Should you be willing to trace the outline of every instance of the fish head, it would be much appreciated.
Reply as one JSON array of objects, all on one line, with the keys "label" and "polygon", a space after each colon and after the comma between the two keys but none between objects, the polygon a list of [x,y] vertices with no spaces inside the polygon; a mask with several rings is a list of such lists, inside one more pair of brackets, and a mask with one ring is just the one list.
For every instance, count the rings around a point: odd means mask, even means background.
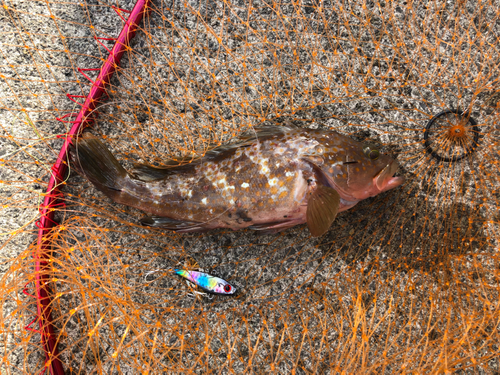
[{"label": "fish head", "polygon": [[376,195],[401,185],[405,181],[404,177],[393,177],[399,166],[398,162],[388,155],[382,154],[377,146],[373,144],[360,142],[350,139],[345,139],[336,147],[329,149],[336,152],[325,153],[323,160],[325,161],[322,167],[323,172],[326,176],[330,185],[337,190],[342,198],[349,201],[359,201]]},{"label": "fish head", "polygon": [[220,279],[218,279],[217,285],[214,287],[213,292],[219,294],[231,295],[236,293],[237,289],[233,286],[224,280]]}]

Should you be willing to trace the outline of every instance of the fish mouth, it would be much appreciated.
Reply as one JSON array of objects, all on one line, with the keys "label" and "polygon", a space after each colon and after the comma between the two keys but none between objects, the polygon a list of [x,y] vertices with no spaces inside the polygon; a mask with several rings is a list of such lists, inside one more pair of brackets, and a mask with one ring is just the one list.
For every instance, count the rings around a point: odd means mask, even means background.
[{"label": "fish mouth", "polygon": [[399,186],[404,183],[405,179],[404,177],[398,176],[395,177],[394,175],[399,167],[399,162],[393,160],[383,168],[374,178],[374,182],[378,189],[382,192],[386,191]]}]

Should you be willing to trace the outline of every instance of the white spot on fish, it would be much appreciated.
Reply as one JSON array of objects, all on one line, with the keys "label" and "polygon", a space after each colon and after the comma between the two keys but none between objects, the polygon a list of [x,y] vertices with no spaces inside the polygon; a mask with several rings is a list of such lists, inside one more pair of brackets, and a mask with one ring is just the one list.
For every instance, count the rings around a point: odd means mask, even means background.
[{"label": "white spot on fish", "polygon": [[262,174],[269,174],[270,170],[267,164],[268,163],[268,159],[264,158],[260,160],[259,163],[261,167],[260,172]]},{"label": "white spot on fish", "polygon": [[205,205],[207,205],[207,198],[206,197],[202,199],[202,203]]},{"label": "white spot on fish", "polygon": [[234,199],[231,199],[229,202],[231,205],[235,203]]},{"label": "white spot on fish", "polygon": [[190,199],[192,196],[192,190],[189,190],[187,195]]},{"label": "white spot on fish", "polygon": [[295,172],[287,172],[284,174],[288,177],[294,176],[295,174]]},{"label": "white spot on fish", "polygon": [[273,178],[268,180],[270,186],[273,186],[277,184],[278,182],[278,178],[276,177]]},{"label": "white spot on fish", "polygon": [[246,188],[248,188],[250,185],[247,183],[245,182],[241,184],[241,187]]}]

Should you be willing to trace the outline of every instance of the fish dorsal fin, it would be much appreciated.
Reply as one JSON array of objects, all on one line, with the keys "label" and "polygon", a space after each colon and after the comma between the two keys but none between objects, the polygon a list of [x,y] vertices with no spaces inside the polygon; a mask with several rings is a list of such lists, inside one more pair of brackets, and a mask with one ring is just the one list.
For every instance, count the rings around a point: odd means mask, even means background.
[{"label": "fish dorsal fin", "polygon": [[337,191],[330,187],[320,184],[309,194],[306,215],[306,219],[308,227],[312,235],[316,237],[324,234],[329,229],[337,214],[339,209],[340,197]]},{"label": "fish dorsal fin", "polygon": [[137,178],[146,182],[163,179],[171,175],[191,171],[197,165],[204,161],[217,161],[223,159],[233,153],[235,153],[238,148],[247,147],[258,141],[261,142],[278,135],[284,135],[285,133],[299,128],[289,123],[282,126],[266,126],[256,127],[244,133],[238,137],[235,143],[217,146],[213,145],[209,146],[212,150],[208,152],[202,157],[194,159],[190,157],[185,158],[177,162],[173,161],[165,163],[165,166],[157,167],[145,164],[135,164],[134,169],[130,172]]},{"label": "fish dorsal fin", "polygon": [[213,149],[205,154],[202,160],[209,160],[216,161],[235,151],[237,149],[243,147],[247,147],[257,142],[263,142],[273,137],[286,134],[288,132],[299,128],[291,124],[287,124],[282,126],[263,126],[251,128],[250,130],[244,132],[235,139],[235,142],[230,144],[217,146],[212,145]]},{"label": "fish dorsal fin", "polygon": [[195,164],[172,165],[168,165],[160,167],[156,167],[151,165],[145,164],[134,164],[134,168],[131,170],[131,174],[138,179],[147,182],[163,179],[173,174],[185,172],[191,170]]},{"label": "fish dorsal fin", "polygon": [[283,135],[288,132],[299,129],[300,128],[290,123],[286,123],[280,126],[274,125],[257,126],[248,130],[239,136],[238,138],[240,142],[253,142],[258,140],[263,141],[277,135]]}]

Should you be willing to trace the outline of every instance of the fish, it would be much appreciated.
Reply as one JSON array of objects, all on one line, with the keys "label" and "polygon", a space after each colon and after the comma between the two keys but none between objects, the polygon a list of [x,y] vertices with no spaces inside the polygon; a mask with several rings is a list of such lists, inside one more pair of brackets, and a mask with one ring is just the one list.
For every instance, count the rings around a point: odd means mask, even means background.
[{"label": "fish", "polygon": [[185,278],[200,287],[206,291],[211,293],[220,294],[231,295],[236,293],[237,289],[226,281],[220,278],[202,272],[186,270],[182,269],[174,269],[174,272],[178,275]]},{"label": "fish", "polygon": [[139,220],[142,225],[167,229],[178,233],[201,232],[222,228],[237,230],[246,228],[267,233],[276,233],[306,223],[313,237],[317,237],[327,233],[338,213],[350,209],[360,201],[397,187],[404,183],[404,177],[394,175],[398,168],[398,162],[388,155],[380,153],[379,148],[367,142],[359,142],[335,131],[301,128],[291,124],[279,126],[263,126],[241,136],[237,142],[215,148],[196,160],[184,164],[168,162],[162,168],[142,163],[128,173],[100,139],[86,132],[77,140],[75,154],[75,168],[87,178],[99,190],[115,202],[137,208],[150,215]]}]

